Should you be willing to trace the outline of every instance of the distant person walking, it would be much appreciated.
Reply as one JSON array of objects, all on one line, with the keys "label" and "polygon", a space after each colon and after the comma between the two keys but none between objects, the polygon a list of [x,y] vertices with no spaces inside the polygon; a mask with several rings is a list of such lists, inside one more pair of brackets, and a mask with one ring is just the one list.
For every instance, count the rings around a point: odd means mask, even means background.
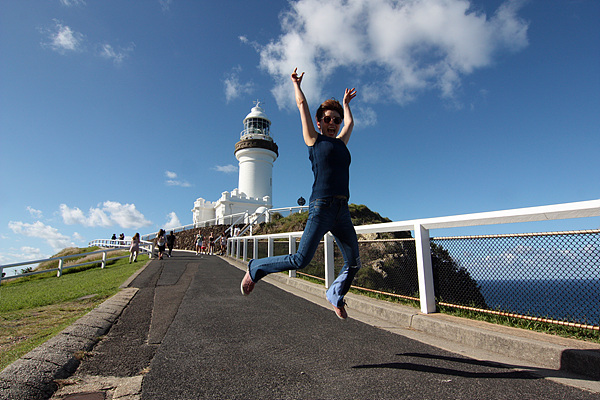
[{"label": "distant person walking", "polygon": [[248,265],[248,269],[241,283],[241,290],[244,295],[250,294],[259,280],[269,274],[276,272],[301,269],[309,264],[323,236],[329,231],[333,234],[344,258],[344,265],[339,275],[326,292],[327,300],[331,303],[337,316],[341,319],[347,319],[344,298],[356,274],[361,266],[356,232],[352,223],[348,207],[349,191],[349,169],[351,157],[347,147],[353,128],[353,119],[349,104],[356,95],[355,89],[345,89],[342,105],[337,100],[331,99],[324,101],[316,112],[317,131],[313,125],[308,105],[304,94],[300,86],[304,73],[298,76],[296,68],[290,76],[294,86],[296,100],[300,113],[304,141],[307,146],[314,176],[314,180],[309,205],[309,216],[296,254],[271,257],[251,260]]},{"label": "distant person walking", "polygon": [[199,255],[201,251],[203,239],[201,232],[196,235],[196,255]]},{"label": "distant person walking", "polygon": [[220,253],[221,255],[225,254],[226,250],[227,239],[226,234],[224,231],[222,235],[221,234],[220,245]]},{"label": "distant person walking", "polygon": [[176,240],[176,236],[174,234],[173,230],[171,230],[169,235],[168,235],[166,239],[167,241],[168,253],[167,253],[169,257],[171,257],[173,248],[174,248]]},{"label": "distant person walking", "polygon": [[208,242],[209,246],[208,248],[209,250],[209,254],[212,255],[214,254],[215,246],[213,233],[211,232],[208,239],[209,243]]},{"label": "distant person walking", "polygon": [[158,256],[159,260],[163,260],[163,255],[165,251],[166,243],[165,231],[162,229],[160,229],[156,237],[156,244],[158,247]]},{"label": "distant person walking", "polygon": [[133,237],[131,241],[131,244],[129,250],[130,252],[129,263],[136,262],[139,252],[140,238],[140,234],[136,233]]}]

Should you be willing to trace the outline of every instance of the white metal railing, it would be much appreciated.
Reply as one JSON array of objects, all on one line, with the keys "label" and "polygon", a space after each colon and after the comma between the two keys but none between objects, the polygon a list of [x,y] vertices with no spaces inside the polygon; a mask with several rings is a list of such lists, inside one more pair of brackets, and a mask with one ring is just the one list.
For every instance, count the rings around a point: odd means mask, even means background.
[{"label": "white metal railing", "polygon": [[[202,227],[206,227],[216,225],[220,223],[234,225],[247,216],[247,211],[239,213],[227,215],[223,217],[206,220],[168,229],[168,231],[172,231],[175,233],[197,228]],[[158,232],[152,232],[141,236],[142,239],[147,240],[154,239]],[[236,222],[233,222],[235,217],[237,217]]]},{"label": "white metal railing", "polygon": [[[357,234],[409,231],[414,231],[415,238],[421,312],[430,313],[436,310],[433,275],[430,247],[430,239],[429,230],[434,229],[501,224],[530,222],[600,216],[600,199],[587,201],[498,211],[402,221],[356,226],[355,229]],[[275,234],[237,237],[229,238],[227,244],[227,256],[248,261],[248,242],[253,241],[253,253],[252,258],[258,258],[258,240],[264,239],[268,240],[267,257],[273,256],[274,239],[289,239],[289,254],[295,253],[296,239],[302,237],[302,232],[288,232]],[[333,249],[333,236],[328,232],[324,238],[325,280],[325,286],[329,287],[334,280]],[[295,277],[295,271],[290,271],[290,276]]]},{"label": "white metal railing", "polygon": [[[129,255],[120,256],[111,258],[107,258],[107,254],[111,252],[124,250],[129,248],[129,245],[109,245],[105,246],[97,244],[105,240],[97,240],[90,242],[90,246],[108,247],[108,248],[91,252],[50,258],[34,260],[12,264],[0,265],[0,284],[3,279],[2,273],[4,269],[36,264],[44,262],[58,261],[58,267],[50,269],[37,271],[27,272],[6,277],[4,279],[11,279],[51,272],[57,272],[57,277],[62,276],[63,271],[72,268],[101,263],[102,270],[106,266],[107,262],[129,257]],[[94,254],[102,254],[101,260],[95,260],[69,265],[65,265],[65,260],[72,258],[84,258]],[[151,243],[145,242],[140,244],[140,252],[151,252]],[[126,242],[128,241],[110,240],[106,240],[106,242]]]},{"label": "white metal railing", "polygon": [[[131,245],[131,239],[126,240],[112,239],[95,239],[88,243],[88,247],[93,247],[95,246],[104,248],[125,249],[129,249]],[[148,253],[152,256],[154,248],[154,243],[149,241],[140,240],[140,253]]]},{"label": "white metal railing", "polygon": [[[197,228],[216,225],[221,221],[230,225],[232,225],[225,231],[227,232],[231,230],[231,226],[235,225],[243,221],[253,224],[260,222],[262,217],[264,216],[264,221],[269,223],[272,219],[272,215],[277,213],[281,214],[299,212],[308,210],[308,206],[294,206],[290,207],[267,209],[260,214],[256,215],[249,220],[248,211],[227,215],[223,217],[206,220],[169,229],[175,233]],[[147,240],[152,239],[156,236],[157,232],[141,235],[142,239]],[[113,242],[118,242],[118,240],[113,240]],[[107,240],[108,243],[111,240]]]}]

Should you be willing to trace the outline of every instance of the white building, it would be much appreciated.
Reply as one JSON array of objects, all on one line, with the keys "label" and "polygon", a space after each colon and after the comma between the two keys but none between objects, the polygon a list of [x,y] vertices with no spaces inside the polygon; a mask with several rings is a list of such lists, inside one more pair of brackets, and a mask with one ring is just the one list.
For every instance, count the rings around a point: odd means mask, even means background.
[{"label": "white building", "polygon": [[270,128],[271,122],[258,103],[244,119],[244,129],[240,135],[240,139],[235,146],[235,154],[239,164],[239,174],[238,187],[230,192],[223,192],[220,199],[214,202],[207,201],[201,197],[197,199],[192,210],[194,224],[206,221],[217,224],[232,223],[231,219],[225,220],[227,216],[246,212],[250,215],[261,213],[267,208],[272,208],[272,174],[273,164],[278,156],[278,148],[270,134]]}]

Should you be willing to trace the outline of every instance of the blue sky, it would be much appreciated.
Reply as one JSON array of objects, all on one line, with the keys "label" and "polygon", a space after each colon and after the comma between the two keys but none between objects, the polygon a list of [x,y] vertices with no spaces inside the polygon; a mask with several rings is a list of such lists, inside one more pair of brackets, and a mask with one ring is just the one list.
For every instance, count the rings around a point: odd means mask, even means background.
[{"label": "blue sky", "polygon": [[[353,159],[351,170],[351,202],[364,205],[396,221],[598,199],[600,162],[600,2],[593,0],[532,0],[528,1],[460,0],[401,1],[397,0],[294,0],[287,2],[149,0],[144,2],[75,0],[1,1],[0,7],[0,166],[3,172],[0,193],[0,264],[46,257],[67,246],[85,246],[90,240],[124,232],[126,236],[191,223],[193,202],[198,196],[213,201],[237,187],[237,162],[232,151],[255,100],[259,100],[272,122],[271,131],[281,153],[273,169],[273,202],[276,207],[294,205],[299,197],[309,198],[312,176],[289,77],[294,67],[306,72],[303,84],[312,112],[325,97],[342,98],[345,87],[356,87],[358,95],[351,104],[356,124],[349,146]],[[588,218],[527,227],[470,228],[472,233],[599,228],[599,218]]]}]

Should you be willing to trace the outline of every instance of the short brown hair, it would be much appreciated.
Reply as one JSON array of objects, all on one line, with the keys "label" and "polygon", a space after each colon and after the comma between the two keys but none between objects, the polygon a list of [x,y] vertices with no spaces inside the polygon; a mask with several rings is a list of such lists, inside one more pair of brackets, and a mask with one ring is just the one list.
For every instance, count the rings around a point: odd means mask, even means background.
[{"label": "short brown hair", "polygon": [[341,118],[344,119],[344,110],[341,104],[336,99],[332,98],[323,102],[318,108],[316,114],[316,118],[319,122],[322,118],[325,110],[330,110],[338,112]]}]

